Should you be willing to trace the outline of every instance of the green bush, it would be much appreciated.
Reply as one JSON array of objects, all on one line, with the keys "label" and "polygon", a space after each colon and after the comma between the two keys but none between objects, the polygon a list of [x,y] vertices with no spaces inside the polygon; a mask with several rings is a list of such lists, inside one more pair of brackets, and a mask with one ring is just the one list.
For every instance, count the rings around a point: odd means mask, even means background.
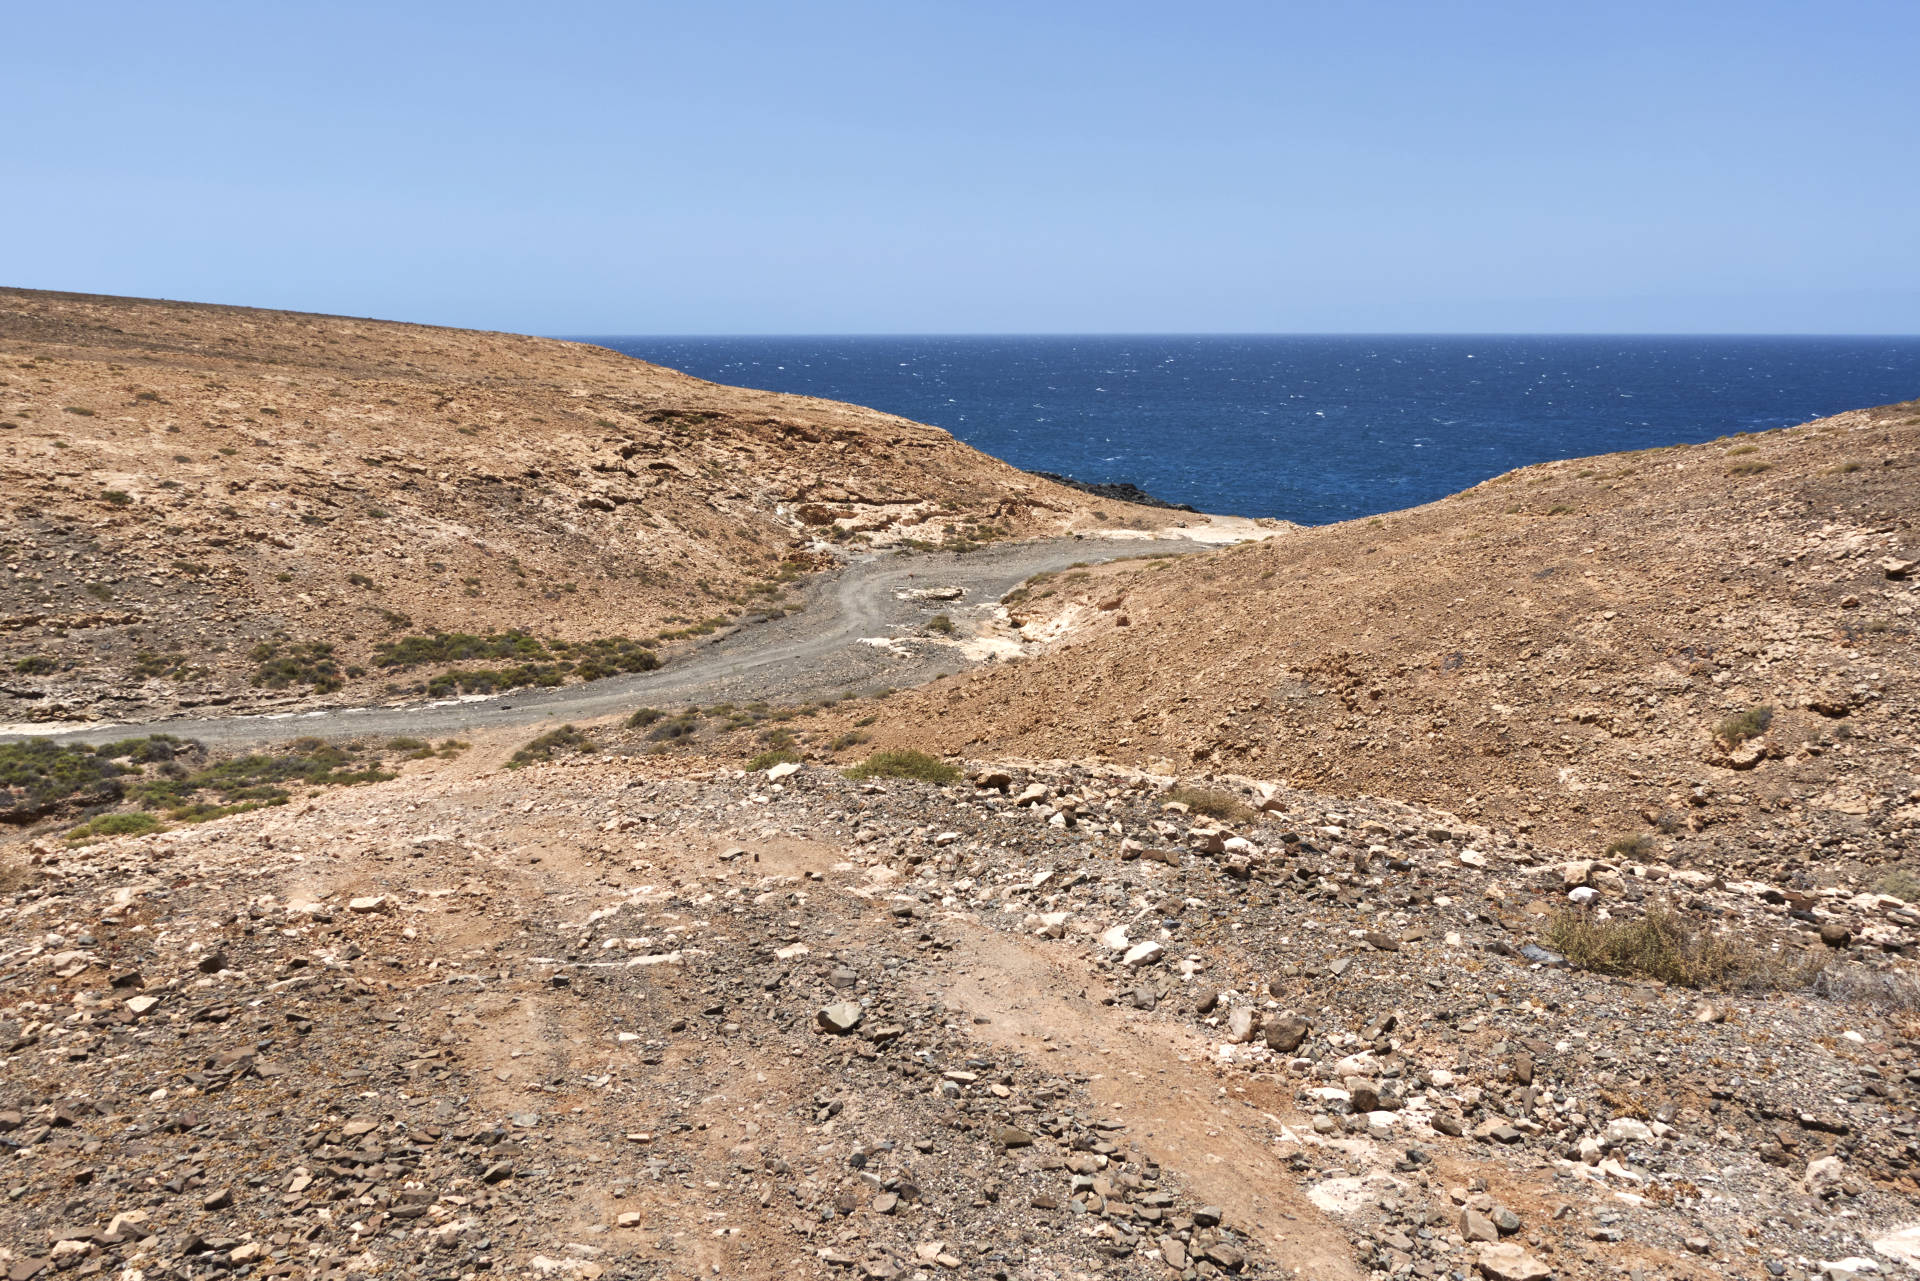
[{"label": "green bush", "polygon": [[278,689],[297,684],[307,684],[318,694],[340,689],[344,681],[331,643],[319,641],[269,641],[257,645],[248,656],[258,665],[252,681],[255,686]]},{"label": "green bush", "polygon": [[654,726],[647,736],[649,740],[664,742],[676,741],[694,736],[698,733],[701,718],[697,712],[690,709]]},{"label": "green bush", "polygon": [[932,617],[927,624],[927,631],[943,635],[951,635],[954,630],[954,624],[947,614],[939,614]]},{"label": "green bush", "polygon": [[798,752],[788,749],[782,749],[762,752],[747,761],[746,768],[751,771],[762,771],[783,763],[799,763],[802,759]]},{"label": "green bush", "polygon": [[874,753],[863,762],[843,772],[847,778],[857,780],[883,777],[915,780],[944,785],[957,783],[963,775],[959,769],[935,756],[913,749],[891,749]]},{"label": "green bush", "polygon": [[159,820],[153,814],[142,812],[104,814],[68,831],[65,838],[69,844],[79,845],[114,836],[146,834],[162,830]]},{"label": "green bush", "polygon": [[429,696],[441,697],[454,693],[490,693],[528,687],[556,687],[564,683],[567,674],[564,666],[550,663],[531,663],[503,669],[454,669],[434,675],[424,685]]},{"label": "green bush", "polygon": [[204,803],[197,794],[212,791],[225,806],[279,805],[290,799],[289,785],[297,784],[316,787],[354,785],[391,779],[396,776],[381,769],[377,761],[361,761],[354,750],[307,736],[274,751],[249,754],[213,763],[195,772],[144,778],[132,788],[132,796],[143,808],[168,810],[170,816],[184,817],[190,806]]},{"label": "green bush", "polygon": [[1716,736],[1731,748],[1767,733],[1773,719],[1774,709],[1769,705],[1759,705],[1721,721],[1716,729]]},{"label": "green bush", "polygon": [[50,739],[36,738],[0,745],[0,820],[15,822],[30,821],[73,801],[88,805],[117,801],[125,791],[121,779],[127,771],[85,744],[59,744]]},{"label": "green bush", "polygon": [[532,685],[549,686],[561,684],[570,675],[587,681],[623,673],[649,671],[661,666],[650,641],[617,636],[574,642],[541,639],[518,629],[484,635],[437,632],[430,636],[412,635],[375,645],[373,663],[386,668],[409,668],[425,664],[472,662],[478,660],[520,660],[511,667],[468,669],[435,677],[429,685],[429,693],[446,693],[457,687],[467,692],[486,692]]},{"label": "green bush", "polygon": [[593,753],[598,749],[587,736],[571,724],[567,724],[539,736],[525,744],[508,759],[507,768],[516,769],[530,764],[551,761],[557,755],[569,753],[576,754]]},{"label": "green bush", "polygon": [[639,709],[632,713],[625,724],[629,728],[646,728],[665,718],[667,714],[660,709],[648,707]]},{"label": "green bush", "polygon": [[430,663],[469,662],[476,660],[520,659],[533,660],[550,658],[547,648],[537,639],[523,630],[485,635],[437,632],[430,636],[412,635],[375,645],[372,661],[378,666],[404,668]]}]

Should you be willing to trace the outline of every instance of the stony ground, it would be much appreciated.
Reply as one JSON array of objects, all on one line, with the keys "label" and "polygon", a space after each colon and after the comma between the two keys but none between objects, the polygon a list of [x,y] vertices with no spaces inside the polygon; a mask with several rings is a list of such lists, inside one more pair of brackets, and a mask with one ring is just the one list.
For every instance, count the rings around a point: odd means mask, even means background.
[{"label": "stony ground", "polygon": [[[0,1141],[9,1151],[0,1236],[11,1275],[633,1276],[1088,1277],[1789,1276],[1900,1269],[1917,1248],[1916,1001],[1906,966],[1920,912],[1824,864],[1783,865],[1768,877],[1694,858],[1667,842],[1596,862],[1517,833],[1394,802],[1324,796],[1235,778],[1173,780],[1100,763],[974,762],[974,777],[945,786],[790,766],[753,774],[645,752],[640,732],[601,729],[598,753],[501,771],[504,743],[407,767],[403,776],[153,836],[31,845],[0,908]],[[1707,992],[1581,972],[1539,946],[1552,919],[1574,903],[1625,919],[1657,906],[1753,945],[1783,990]]]}]

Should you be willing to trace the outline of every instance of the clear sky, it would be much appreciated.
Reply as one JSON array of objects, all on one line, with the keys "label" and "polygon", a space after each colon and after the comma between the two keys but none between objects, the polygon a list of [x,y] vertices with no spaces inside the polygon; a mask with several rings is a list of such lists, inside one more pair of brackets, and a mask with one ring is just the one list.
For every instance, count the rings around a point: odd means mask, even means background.
[{"label": "clear sky", "polygon": [[143,3],[9,5],[0,122],[0,284],[273,306],[548,333],[1227,332],[1920,332],[1920,2],[1891,0],[1448,3],[961,2],[409,3]]}]

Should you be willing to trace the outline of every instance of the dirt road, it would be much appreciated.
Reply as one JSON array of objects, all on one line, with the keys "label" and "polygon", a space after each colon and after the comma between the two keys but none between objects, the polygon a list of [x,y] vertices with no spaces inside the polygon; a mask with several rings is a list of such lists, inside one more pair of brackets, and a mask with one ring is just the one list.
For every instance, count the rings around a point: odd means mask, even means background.
[{"label": "dirt road", "polygon": [[[1003,593],[1035,574],[1131,556],[1187,554],[1208,545],[1177,538],[1134,541],[1067,538],[999,545],[968,554],[887,554],[864,558],[813,581],[804,610],[736,629],[672,660],[659,670],[576,685],[468,699],[215,718],[177,719],[140,723],[142,732],[176,734],[220,746],[265,743],[309,735],[326,737],[368,734],[444,735],[492,728],[599,717],[643,706],[765,701],[789,704],[840,692],[911,687],[971,665],[959,643],[927,635],[925,625],[935,614],[947,614],[963,637],[969,623],[989,617]],[[124,736],[134,725],[105,723],[59,733],[50,728],[35,735],[94,743]],[[938,595],[916,599],[912,594],[930,589]],[[30,736],[10,732],[0,742]]]}]

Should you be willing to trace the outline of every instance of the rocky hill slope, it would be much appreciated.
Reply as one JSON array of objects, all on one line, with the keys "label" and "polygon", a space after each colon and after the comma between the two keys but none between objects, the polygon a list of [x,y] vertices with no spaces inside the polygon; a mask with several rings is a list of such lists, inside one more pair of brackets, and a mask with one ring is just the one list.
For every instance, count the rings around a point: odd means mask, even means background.
[{"label": "rocky hill slope", "polygon": [[1173,562],[1095,567],[1032,585],[1009,599],[1009,635],[1031,637],[1030,657],[946,681],[887,703],[872,731],[878,742],[956,753],[1011,752],[1034,758],[1100,756],[1161,769],[1279,777],[1339,795],[1385,795],[1507,824],[1595,852],[1616,841],[1743,845],[1754,860],[1806,859],[1810,834],[1835,846],[1821,857],[1896,858],[1890,838],[1920,828],[1920,692],[1920,401],[1707,444],[1544,464],[1515,471],[1432,505]]},{"label": "rocky hill slope", "polygon": [[[146,718],[198,707],[240,710],[405,696],[439,680],[434,693],[564,679],[646,665],[658,647],[754,612],[782,609],[786,585],[845,547],[917,542],[950,545],[1066,530],[1144,526],[1150,513],[1033,477],[959,444],[943,431],[856,406],[717,386],[595,347],[528,337],[205,305],[0,289],[0,721]],[[436,631],[467,639],[430,644]]]}]

